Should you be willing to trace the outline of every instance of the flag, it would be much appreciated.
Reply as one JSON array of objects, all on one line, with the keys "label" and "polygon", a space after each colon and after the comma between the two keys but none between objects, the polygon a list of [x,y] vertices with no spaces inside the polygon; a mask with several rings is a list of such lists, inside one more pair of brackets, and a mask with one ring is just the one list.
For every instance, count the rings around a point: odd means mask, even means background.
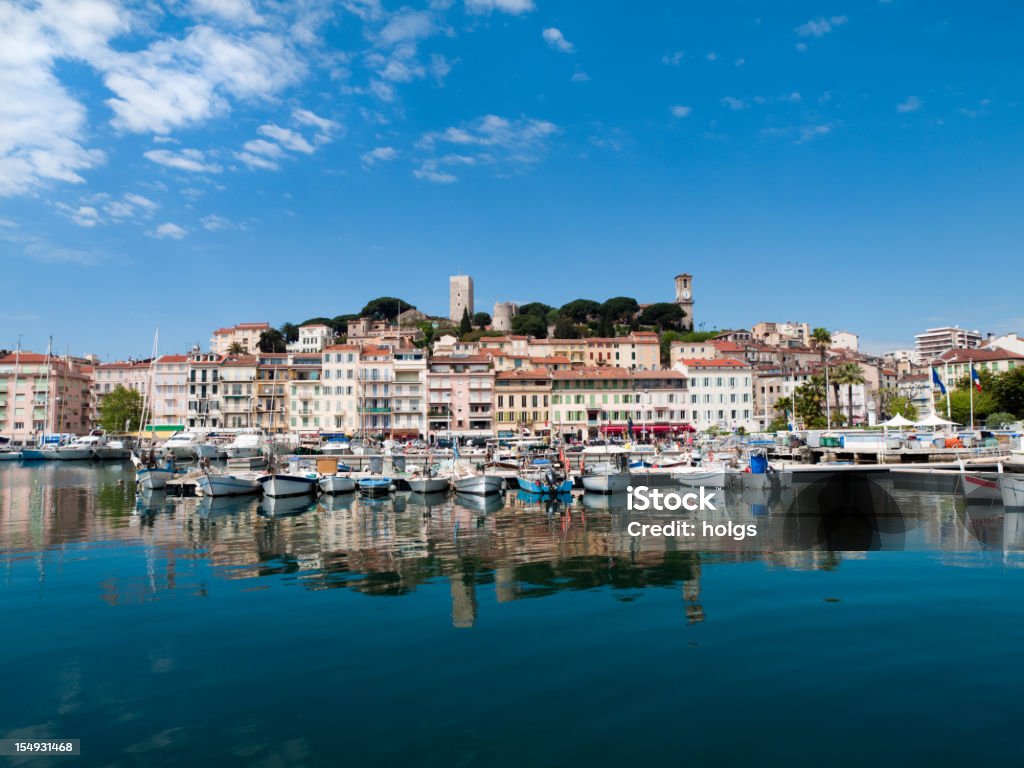
[{"label": "flag", "polygon": [[630,415],[627,418],[627,432],[630,439],[632,439],[634,435],[634,423]]},{"label": "flag", "polygon": [[938,387],[944,397],[947,393],[946,387],[940,378],[936,369],[932,367],[932,380],[934,385],[938,386]]},{"label": "flag", "polygon": [[980,377],[977,371],[974,367],[972,362],[971,367],[971,376],[972,382],[978,392],[981,393],[982,391],[982,386]]}]

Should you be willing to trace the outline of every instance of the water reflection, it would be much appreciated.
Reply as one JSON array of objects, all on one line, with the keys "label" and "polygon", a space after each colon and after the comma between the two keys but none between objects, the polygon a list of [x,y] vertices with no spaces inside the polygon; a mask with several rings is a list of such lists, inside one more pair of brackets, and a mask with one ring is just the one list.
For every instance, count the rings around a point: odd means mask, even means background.
[{"label": "water reflection", "polygon": [[[966,506],[962,496],[883,482],[810,483],[767,491],[721,492],[715,512],[640,514],[627,511],[624,496],[568,495],[551,499],[521,493],[490,497],[402,494],[371,500],[354,495],[280,499],[179,499],[157,492],[136,495],[130,469],[121,466],[0,467],[0,556],[10,563],[31,558],[41,580],[73,551],[118,542],[142,554],[110,568],[99,582],[100,597],[111,604],[157,599],[162,591],[184,588],[203,595],[213,579],[258,579],[273,576],[310,590],[347,589],[370,595],[403,596],[427,581],[444,580],[449,584],[452,623],[459,628],[474,625],[479,608],[477,590],[485,585],[503,602],[610,586],[621,600],[649,585],[680,587],[689,621],[702,621],[701,568],[709,563],[760,561],[782,568],[833,569],[868,550],[912,550],[934,552],[948,564],[965,565],[964,553],[997,553],[1002,564],[1019,565],[1024,547],[1024,515],[997,506]],[[694,524],[694,535],[658,536],[650,527],[686,519]],[[851,501],[858,498],[876,511],[871,520],[859,515]],[[727,532],[749,525],[756,527],[756,536],[739,536]],[[630,522],[649,526],[639,535],[631,535]]]}]

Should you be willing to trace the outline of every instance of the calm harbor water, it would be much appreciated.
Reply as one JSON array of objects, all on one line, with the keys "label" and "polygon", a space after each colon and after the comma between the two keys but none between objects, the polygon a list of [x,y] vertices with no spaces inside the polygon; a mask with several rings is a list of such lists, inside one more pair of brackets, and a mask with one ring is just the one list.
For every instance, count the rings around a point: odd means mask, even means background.
[{"label": "calm harbor water", "polygon": [[[102,766],[493,766],[666,763],[696,765],[954,765],[1016,761],[1024,617],[1024,519],[997,506],[966,506],[959,495],[881,483],[871,531],[830,528],[831,502],[818,491],[729,494],[717,513],[644,516],[626,511],[622,500],[587,496],[548,506],[514,493],[492,501],[399,494],[381,502],[342,497],[312,502],[217,501],[136,496],[130,466],[0,464],[0,592],[4,613],[0,738],[78,738],[82,757],[22,760],[25,766],[64,762]],[[673,519],[756,525],[756,536],[630,537],[629,522],[666,522]]]}]

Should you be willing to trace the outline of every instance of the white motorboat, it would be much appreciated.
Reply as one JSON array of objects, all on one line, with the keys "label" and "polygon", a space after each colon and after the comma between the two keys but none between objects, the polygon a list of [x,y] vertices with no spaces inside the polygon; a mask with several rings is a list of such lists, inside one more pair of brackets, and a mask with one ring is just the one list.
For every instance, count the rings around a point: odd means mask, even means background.
[{"label": "white motorboat", "polygon": [[452,483],[458,493],[477,495],[490,495],[500,493],[505,483],[505,478],[497,475],[489,475],[464,468],[458,470],[453,474]]},{"label": "white motorboat", "polygon": [[977,501],[984,502],[1002,499],[998,477],[986,476],[980,473],[965,473],[961,476],[963,482],[962,489],[967,502]]},{"label": "white motorboat", "polygon": [[449,489],[450,483],[448,477],[412,477],[407,479],[411,491],[415,493],[426,494],[441,493]]},{"label": "white motorboat", "polygon": [[690,467],[680,467],[673,469],[673,475],[681,485],[693,487],[713,487],[720,488],[726,486],[726,470],[724,464],[706,465]]},{"label": "white motorboat", "polygon": [[203,460],[203,459],[214,460],[218,458],[222,448],[215,443],[205,442],[193,445],[193,454],[196,459]]},{"label": "white motorboat", "polygon": [[94,448],[94,455],[99,460],[124,460],[129,458],[131,453],[130,449],[121,440],[104,440]]},{"label": "white motorboat", "polygon": [[0,461],[9,461],[20,460],[22,455],[20,451],[14,451],[5,447],[0,449]]},{"label": "white motorboat", "polygon": [[600,463],[592,466],[585,466],[582,481],[583,487],[587,491],[605,494],[625,492],[632,482],[632,473],[623,470],[610,463]]},{"label": "white motorboat", "polygon": [[137,482],[142,489],[146,491],[159,490],[165,488],[167,481],[173,478],[178,472],[173,469],[155,467],[150,468],[142,468],[137,470],[136,475]]},{"label": "white motorboat", "polygon": [[999,483],[1003,505],[1008,508],[1019,508],[1024,507],[1024,474],[1002,472],[1002,466],[1000,465],[1000,470]]},{"label": "white motorboat", "polygon": [[314,493],[318,485],[318,478],[316,474],[294,474],[283,473],[262,475],[258,478],[258,482],[261,487],[265,496],[275,498],[309,495]]},{"label": "white motorboat", "polygon": [[257,432],[244,432],[238,434],[235,439],[224,448],[227,458],[248,458],[260,456],[263,454],[265,443],[263,436]]},{"label": "white motorboat", "polygon": [[98,438],[90,435],[77,438],[70,442],[57,448],[55,458],[60,461],[79,460],[90,460],[94,458],[94,440]]},{"label": "white motorboat", "polygon": [[258,475],[254,473],[242,474],[222,474],[206,473],[196,478],[197,485],[204,495],[214,497],[249,495],[258,493],[261,488]]},{"label": "white motorboat", "polygon": [[205,440],[205,435],[199,432],[189,431],[181,431],[172,435],[159,449],[163,455],[169,455],[178,460],[190,460],[195,457],[194,448]]},{"label": "white motorboat", "polygon": [[324,475],[319,478],[318,484],[321,491],[325,494],[340,494],[353,493],[357,488],[357,481],[349,475],[336,475]]}]

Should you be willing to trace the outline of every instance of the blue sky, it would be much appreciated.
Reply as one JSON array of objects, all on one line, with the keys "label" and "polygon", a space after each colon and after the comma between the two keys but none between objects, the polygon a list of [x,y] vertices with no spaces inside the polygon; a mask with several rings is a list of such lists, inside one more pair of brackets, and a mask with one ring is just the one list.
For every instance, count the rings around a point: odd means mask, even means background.
[{"label": "blue sky", "polygon": [[159,325],[162,351],[182,351],[217,327],[240,321],[283,322],[356,311],[377,295],[399,295],[430,313],[445,314],[449,273],[473,274],[478,309],[489,311],[495,300],[566,302],[578,297],[636,296],[640,301],[671,300],[674,274],[694,273],[697,323],[711,328],[790,319],[859,332],[866,347],[910,346],[914,333],[930,325],[953,323],[986,331],[1024,330],[1020,298],[1022,166],[1021,152],[1024,7],[1012,3],[864,2],[569,3],[544,0],[464,0],[428,3],[207,0],[125,6],[111,0],[16,2],[0,5],[0,154],[0,255],[6,287],[0,307],[0,346],[43,349],[50,334],[58,348],[110,358],[147,353]]}]

